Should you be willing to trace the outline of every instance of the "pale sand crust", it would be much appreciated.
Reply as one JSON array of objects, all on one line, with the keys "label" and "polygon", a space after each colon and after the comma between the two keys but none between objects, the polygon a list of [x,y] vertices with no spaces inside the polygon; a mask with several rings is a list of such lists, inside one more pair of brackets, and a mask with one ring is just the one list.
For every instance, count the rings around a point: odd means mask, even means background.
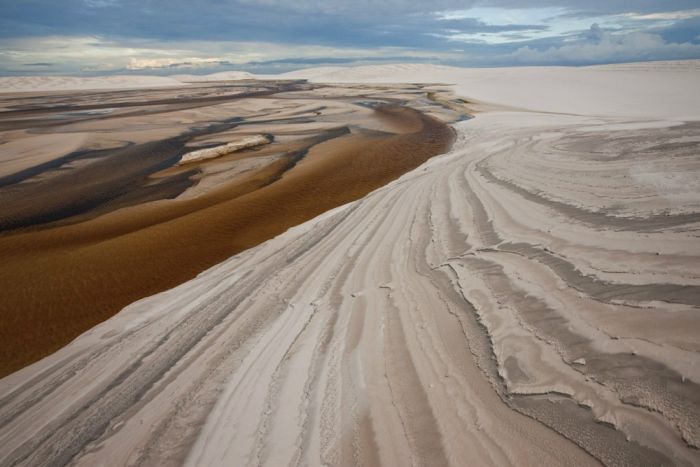
[{"label": "pale sand crust", "polygon": [[[697,337],[700,327],[698,212],[698,109],[693,92],[700,71],[686,64],[676,67],[620,67],[647,94],[619,108],[618,76],[610,77],[608,68],[588,68],[576,83],[597,88],[597,95],[572,95],[576,116],[522,110],[534,98],[535,108],[551,110],[559,105],[545,89],[559,70],[527,70],[544,84],[541,91],[516,103],[517,112],[481,104],[475,119],[455,124],[459,137],[452,150],[355,202],[339,207],[235,256],[174,289],[136,302],[51,356],[0,381],[0,463],[36,465],[292,465],[700,465],[700,361]],[[415,66],[389,66],[343,72],[347,80],[419,81]],[[445,83],[459,82],[460,95],[471,101],[470,82],[456,71],[423,68]],[[689,181],[668,186],[658,182],[681,175]],[[692,75],[682,88],[674,72]],[[304,161],[310,171],[324,160],[311,158]],[[480,91],[496,93],[504,81]],[[667,97],[675,103],[673,108],[660,106]]]}]

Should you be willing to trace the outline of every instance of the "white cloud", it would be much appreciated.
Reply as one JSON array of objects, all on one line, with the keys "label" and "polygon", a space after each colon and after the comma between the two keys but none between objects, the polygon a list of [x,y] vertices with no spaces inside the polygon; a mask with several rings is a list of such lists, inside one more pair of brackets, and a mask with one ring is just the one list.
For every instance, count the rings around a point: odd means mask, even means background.
[{"label": "white cloud", "polygon": [[228,61],[222,58],[212,58],[190,57],[184,58],[131,58],[125,68],[132,70],[158,68],[193,68],[202,67],[220,64]]},{"label": "white cloud", "polygon": [[395,47],[343,48],[313,45],[304,46],[259,42],[209,41],[163,41],[139,39],[132,39],[117,41],[91,36],[46,36],[14,39],[0,39],[0,71],[34,71],[27,67],[33,63],[53,63],[53,68],[42,68],[42,72],[73,73],[83,71],[147,70],[151,69],[216,67],[221,64],[236,65],[274,60],[306,58],[310,59],[329,57],[360,60],[364,58],[398,57],[455,59],[460,55],[453,51],[440,52],[424,51]]},{"label": "white cloud", "polygon": [[[451,32],[446,30],[444,34],[431,34],[434,36],[443,38],[451,41],[478,44],[499,44],[523,41],[558,35],[562,33],[561,22],[551,24],[550,19],[565,14],[567,10],[560,7],[524,8],[475,7],[467,9],[442,11],[435,13],[436,19],[446,21],[475,20],[487,26],[505,27],[504,31]],[[523,25],[531,25],[544,27],[538,28],[511,30],[507,29],[508,26],[521,26]]]},{"label": "white cloud", "polygon": [[615,34],[603,31],[594,24],[591,28],[591,35],[595,40],[554,47],[543,50],[538,50],[528,46],[520,48],[509,56],[518,63],[534,63],[538,64],[555,63],[597,63],[645,60],[700,58],[700,45],[689,43],[674,43],[666,42],[660,35],[642,32],[632,32],[621,34]]},{"label": "white cloud", "polygon": [[119,5],[119,0],[83,0],[83,3],[87,6],[93,8],[99,8],[115,6]]},{"label": "white cloud", "polygon": [[467,9],[442,11],[434,15],[439,20],[465,20],[472,19],[491,26],[529,25],[543,27],[512,31],[508,30],[489,32],[480,31],[468,32],[463,31],[454,33],[449,31],[432,35],[452,41],[477,44],[501,44],[522,42],[531,40],[561,37],[563,41],[587,29],[592,22],[600,24],[603,28],[629,32],[643,31],[649,28],[668,27],[679,21],[700,17],[700,9],[682,10],[644,14],[632,12],[617,14],[604,14],[592,16],[571,14],[575,10],[559,7],[511,8],[489,7],[475,7]]},{"label": "white cloud", "polygon": [[527,8],[478,7],[474,7],[467,9],[442,11],[434,14],[439,19],[446,20],[477,19],[489,24],[500,25],[544,23],[547,19],[565,14],[568,10],[561,7]]},{"label": "white cloud", "polygon": [[685,10],[666,12],[655,13],[647,14],[629,13],[622,15],[636,20],[646,20],[665,21],[669,20],[673,21],[689,19],[697,17],[700,17],[700,9],[693,9],[689,10]]}]

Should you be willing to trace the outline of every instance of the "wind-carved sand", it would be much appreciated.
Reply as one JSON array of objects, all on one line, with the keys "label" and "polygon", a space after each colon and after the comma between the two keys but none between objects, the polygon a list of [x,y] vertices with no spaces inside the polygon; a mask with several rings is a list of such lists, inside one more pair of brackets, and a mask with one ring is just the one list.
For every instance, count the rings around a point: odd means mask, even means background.
[{"label": "wind-carved sand", "polygon": [[[411,81],[458,83],[455,90],[476,118],[454,124],[458,137],[452,149],[359,200],[334,209],[231,258],[172,290],[138,301],[47,358],[0,381],[0,464],[18,465],[456,465],[700,465],[700,314],[700,203],[698,188],[700,177],[700,98],[694,91],[700,72],[695,61],[675,66],[506,70],[507,78],[486,83],[493,71],[414,66],[367,67],[343,71],[343,80],[362,82]],[[579,76],[568,114],[556,109],[561,103],[548,100],[568,85],[556,79]],[[483,96],[496,95],[503,83],[522,86],[522,98],[510,88],[512,108],[483,102]],[[334,75],[326,69],[321,76],[305,71],[312,80],[332,80]]]}]

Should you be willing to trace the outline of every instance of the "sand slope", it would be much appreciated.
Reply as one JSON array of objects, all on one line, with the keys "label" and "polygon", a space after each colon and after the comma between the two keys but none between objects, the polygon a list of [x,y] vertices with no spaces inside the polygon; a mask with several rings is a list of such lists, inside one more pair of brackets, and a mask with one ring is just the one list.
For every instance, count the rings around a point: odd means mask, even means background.
[{"label": "sand slope", "polygon": [[377,83],[403,82],[455,84],[456,93],[473,100],[538,111],[573,114],[660,118],[664,117],[697,118],[697,110],[700,106],[700,93],[694,92],[700,67],[700,60],[614,65],[590,67],[528,67],[483,69],[477,68],[460,68],[420,64],[374,65],[352,68],[325,68],[301,70],[280,75],[289,79],[306,79],[316,82],[357,82]]},{"label": "sand slope", "polygon": [[247,72],[237,71],[224,71],[226,72],[221,72],[203,75],[186,74],[170,76],[184,83],[191,82],[208,82],[215,81],[238,80],[256,79],[256,75]]},{"label": "sand slope", "polygon": [[[128,465],[599,465],[700,465],[700,344],[700,263],[698,178],[699,108],[693,93],[700,74],[696,69],[670,72],[650,66],[650,70],[585,69],[569,98],[573,114],[557,114],[559,69],[531,70],[530,91],[510,91],[519,110],[490,110],[456,126],[460,137],[450,153],[436,158],[360,200],[340,207],[232,258],[174,289],[135,303],[53,355],[0,381],[0,463],[11,465]],[[480,100],[503,89],[506,78],[482,81],[440,68],[422,68],[436,79],[459,83],[463,98]],[[346,79],[375,80],[381,72],[395,81],[419,81],[414,66],[358,69]],[[629,93],[619,92],[619,79],[637,80]],[[516,71],[492,71],[505,77]],[[524,106],[549,112],[522,111]]]},{"label": "sand slope", "polygon": [[182,82],[174,78],[161,76],[138,76],[134,75],[124,76],[114,75],[116,76],[86,77],[62,76],[34,76],[0,77],[0,93],[25,92],[60,91],[71,90],[102,89],[127,89],[150,88],[169,86],[182,86]]}]

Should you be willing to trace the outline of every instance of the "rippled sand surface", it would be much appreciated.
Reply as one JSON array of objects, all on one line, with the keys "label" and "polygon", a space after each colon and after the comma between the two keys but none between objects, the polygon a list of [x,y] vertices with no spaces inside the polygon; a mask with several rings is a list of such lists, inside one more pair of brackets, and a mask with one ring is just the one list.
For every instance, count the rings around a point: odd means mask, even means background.
[{"label": "rippled sand surface", "polygon": [[[514,108],[478,101],[466,92],[470,80],[458,71],[433,70],[433,80],[453,79],[476,118],[454,124],[458,137],[451,150],[354,202],[337,207],[258,246],[242,252],[172,290],[138,301],[49,357],[0,381],[0,463],[36,465],[367,465],[700,465],[700,321],[699,160],[700,132],[694,97],[663,116],[650,117],[658,103],[650,83],[686,79],[675,74],[699,71],[639,70],[592,69],[601,104],[597,115],[590,98],[569,114],[523,107],[514,95]],[[650,84],[647,103],[631,102],[628,116],[607,110],[621,76]],[[346,79],[380,80],[363,68]],[[394,68],[396,82],[409,79]],[[542,107],[551,105],[542,89]],[[543,83],[553,77],[542,69]],[[448,96],[450,105],[466,105]]]}]

